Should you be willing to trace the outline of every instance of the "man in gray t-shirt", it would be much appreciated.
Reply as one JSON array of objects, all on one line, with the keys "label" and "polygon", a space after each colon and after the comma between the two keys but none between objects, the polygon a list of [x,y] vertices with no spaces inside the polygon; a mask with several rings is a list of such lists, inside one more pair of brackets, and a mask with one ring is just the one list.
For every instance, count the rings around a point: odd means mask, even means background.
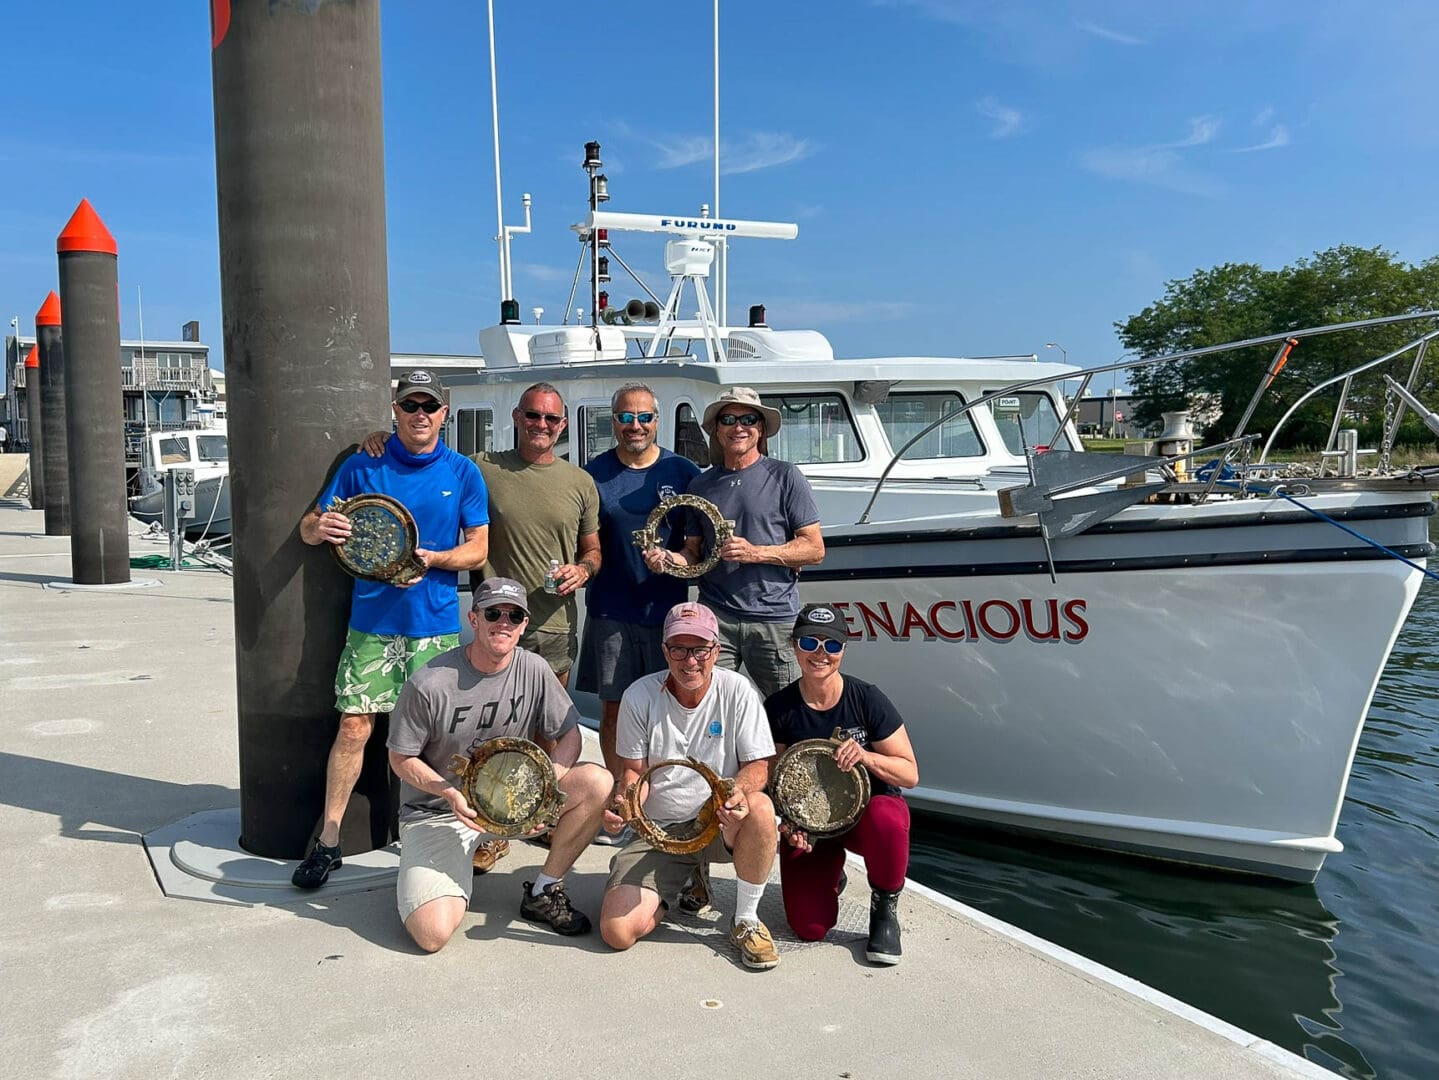
[{"label": "man in gray t-shirt", "polygon": [[[822,562],[824,555],[819,513],[809,481],[794,464],[767,456],[768,439],[779,434],[781,412],[763,404],[756,390],[734,386],[705,409],[702,426],[711,439],[713,467],[691,480],[686,492],[714,503],[723,518],[735,522],[734,537],[719,548],[720,563],[699,579],[699,599],[718,615],[721,652],[717,663],[732,670],[743,669],[755,683],[764,699],[800,677],[790,643],[790,633],[800,608],[799,569]],[[702,536],[689,535],[682,554],[655,548],[646,553],[645,562],[653,572],[662,572],[665,563],[700,563]]]},{"label": "man in gray t-shirt", "polygon": [[411,937],[428,953],[446,945],[466,913],[472,886],[471,857],[484,835],[450,765],[455,755],[466,757],[486,741],[504,736],[531,739],[549,754],[564,802],[543,869],[534,882],[525,882],[520,915],[569,936],[589,931],[590,920],[571,906],[562,879],[598,830],[613,779],[603,766],[578,762],[581,745],[577,711],[547,663],[537,655],[516,648],[529,617],[525,588],[510,579],[490,578],[476,588],[469,619],[476,636],[470,644],[442,653],[407,681],[392,714],[387,744],[391,767],[402,782],[401,860],[397,881],[398,911]]}]

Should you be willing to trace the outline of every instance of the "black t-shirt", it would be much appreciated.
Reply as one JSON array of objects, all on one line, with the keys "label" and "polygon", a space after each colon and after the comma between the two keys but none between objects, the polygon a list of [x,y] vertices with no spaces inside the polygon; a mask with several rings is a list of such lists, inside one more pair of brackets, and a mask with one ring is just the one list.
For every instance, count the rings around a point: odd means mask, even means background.
[{"label": "black t-shirt", "polygon": [[[764,702],[774,741],[787,746],[806,739],[831,737],[838,727],[842,737],[849,735],[865,749],[892,735],[904,724],[891,700],[874,685],[844,674],[841,697],[834,707],[824,711],[811,709],[802,698],[798,681],[776,692]],[[900,795],[901,788],[880,779],[870,772],[872,794]]]}]

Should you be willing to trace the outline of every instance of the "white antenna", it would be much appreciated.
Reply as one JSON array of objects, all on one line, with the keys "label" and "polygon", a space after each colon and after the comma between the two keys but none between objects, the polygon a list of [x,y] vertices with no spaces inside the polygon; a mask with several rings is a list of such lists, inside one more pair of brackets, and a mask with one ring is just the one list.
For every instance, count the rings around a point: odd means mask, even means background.
[{"label": "white antenna", "polygon": [[489,53],[492,92],[492,127],[498,233],[496,239],[499,245],[499,277],[500,299],[502,303],[511,298],[508,293],[508,281],[509,277],[507,236],[504,228],[501,179],[500,140],[499,136],[497,84],[493,0],[488,0]]},{"label": "white antenna", "polygon": [[[716,218],[721,215],[720,196],[720,105],[719,0],[713,0],[713,69],[714,85],[713,89],[714,189],[713,213]],[[722,237],[717,245],[716,303],[719,325],[727,325],[727,241]]]},{"label": "white antenna", "polygon": [[148,391],[148,375],[146,367],[145,348],[145,338],[143,322],[143,306],[142,289],[137,284],[137,307],[139,322],[139,329],[140,351],[139,364],[140,386],[142,390],[142,409],[145,434],[148,438],[150,431],[150,401]]}]

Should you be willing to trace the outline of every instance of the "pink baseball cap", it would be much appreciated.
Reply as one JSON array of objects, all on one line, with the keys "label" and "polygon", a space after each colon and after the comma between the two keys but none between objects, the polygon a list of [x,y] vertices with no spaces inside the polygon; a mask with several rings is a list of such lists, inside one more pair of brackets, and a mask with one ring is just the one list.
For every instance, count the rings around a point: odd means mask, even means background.
[{"label": "pink baseball cap", "polygon": [[663,640],[668,641],[677,636],[690,635],[710,641],[718,641],[718,629],[716,616],[707,606],[698,603],[684,602],[672,607],[666,617],[663,628]]}]

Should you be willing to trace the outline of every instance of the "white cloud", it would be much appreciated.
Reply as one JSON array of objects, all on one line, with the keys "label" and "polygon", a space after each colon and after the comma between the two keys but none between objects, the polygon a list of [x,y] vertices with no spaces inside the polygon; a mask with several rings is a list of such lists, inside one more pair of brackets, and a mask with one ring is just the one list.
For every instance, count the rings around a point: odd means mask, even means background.
[{"label": "white cloud", "polygon": [[1084,20],[1076,20],[1074,24],[1081,31],[1121,45],[1130,46],[1139,46],[1149,44],[1146,40],[1101,26],[1095,23]]},{"label": "white cloud", "polygon": [[1253,126],[1257,128],[1262,128],[1268,126],[1271,122],[1275,114],[1275,109],[1271,106],[1266,106],[1257,113],[1252,122]]},{"label": "white cloud", "polygon": [[1221,121],[1214,117],[1206,115],[1190,119],[1190,133],[1184,138],[1174,143],[1159,144],[1160,148],[1175,149],[1204,145],[1212,141],[1217,135],[1221,126]]},{"label": "white cloud", "polygon": [[1169,147],[1153,146],[1128,148],[1116,147],[1091,149],[1082,153],[1080,159],[1082,166],[1091,172],[1108,178],[1146,184],[1191,195],[1210,196],[1219,194],[1223,187],[1216,180],[1187,168],[1181,155]]},{"label": "white cloud", "polygon": [[[785,165],[805,158],[814,153],[816,146],[811,140],[784,133],[756,132],[738,138],[721,140],[721,172],[726,175],[742,174]],[[656,167],[663,169],[673,169],[713,160],[713,140],[708,136],[640,137],[660,151]]]},{"label": "white cloud", "polygon": [[1270,150],[1288,145],[1291,140],[1289,130],[1283,125],[1276,125],[1270,132],[1267,138],[1259,143],[1234,149],[1232,153],[1244,153]]},{"label": "white cloud", "polygon": [[975,103],[979,114],[994,122],[989,135],[993,138],[1007,138],[1022,132],[1026,125],[1026,117],[1018,110],[1003,104],[993,97],[988,96]]}]

